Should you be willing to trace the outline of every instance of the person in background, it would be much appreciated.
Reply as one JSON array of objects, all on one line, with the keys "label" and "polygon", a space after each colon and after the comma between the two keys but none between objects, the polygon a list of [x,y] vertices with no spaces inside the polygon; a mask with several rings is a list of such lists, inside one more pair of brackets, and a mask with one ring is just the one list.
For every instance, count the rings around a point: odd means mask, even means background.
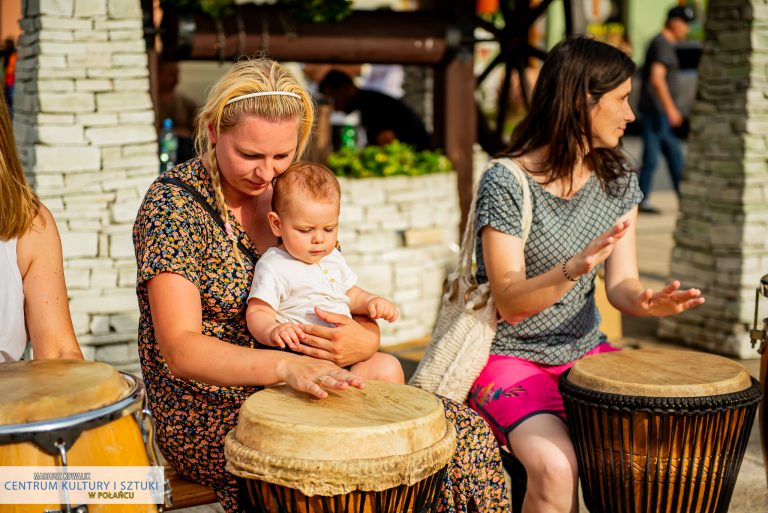
[{"label": "person in background", "polygon": [[[235,478],[225,470],[224,436],[236,426],[239,408],[250,395],[265,386],[283,382],[295,389],[323,399],[330,392],[364,384],[344,367],[370,359],[380,346],[377,323],[367,316],[351,318],[316,308],[315,313],[333,327],[316,325],[302,326],[306,336],[295,354],[260,345],[248,332],[245,313],[256,261],[270,248],[279,245],[266,218],[271,209],[272,181],[305,153],[314,120],[314,105],[310,95],[283,66],[266,58],[237,61],[212,87],[196,122],[196,149],[199,156],[166,172],[150,186],[135,220],[133,236],[138,267],[137,286],[140,314],[138,344],[142,372],[147,388],[148,403],[156,424],[156,441],[162,453],[180,474],[214,489],[225,512],[240,512]],[[444,399],[445,414],[457,430],[457,448],[440,491],[438,511],[449,513],[505,513],[508,503],[498,448],[485,421],[467,408]]]},{"label": "person in background", "polygon": [[573,513],[578,510],[578,467],[558,386],[559,376],[577,360],[588,355],[616,350],[599,330],[600,319],[595,302],[594,279],[600,265],[605,265],[606,293],[612,305],[625,314],[636,316],[667,316],[703,304],[699,289],[681,290],[677,280],[658,291],[645,288],[639,279],[636,252],[636,206],[642,197],[636,178],[618,145],[627,125],[635,119],[628,101],[635,64],[625,53],[605,43],[582,37],[565,40],[554,47],[543,64],[528,113],[512,134],[512,143],[506,154],[524,173],[530,193],[530,233],[523,243],[524,190],[511,171],[496,163],[481,178],[476,205],[476,250],[478,283],[488,283],[500,319],[487,363],[471,389],[468,403],[488,421],[499,440],[519,459],[528,473],[523,512]]},{"label": "person in background", "polygon": [[6,100],[0,98],[0,362],[20,360],[30,340],[34,359],[64,358],[79,359],[83,357],[76,339],[70,314],[63,269],[62,247],[55,221],[50,212],[40,201],[27,181],[18,156]]},{"label": "person in background", "polygon": [[413,146],[418,150],[430,149],[430,139],[423,122],[415,112],[402,101],[377,91],[357,87],[350,76],[338,70],[333,69],[327,73],[318,86],[319,93],[334,100],[334,109],[348,113],[358,110],[361,118],[360,122],[366,133],[368,144],[382,146],[396,140]]},{"label": "person in background", "polygon": [[644,196],[639,208],[640,213],[659,213],[659,210],[650,205],[649,198],[652,191],[654,175],[659,162],[659,155],[664,154],[675,191],[679,197],[684,161],[682,148],[672,129],[681,126],[684,120],[677,103],[679,84],[679,62],[675,48],[676,44],[684,40],[689,32],[689,25],[694,19],[694,12],[690,7],[676,6],[668,11],[666,22],[661,32],[651,40],[646,52],[645,62],[642,69],[642,85],[639,106],[639,111],[642,125],[641,134],[643,142],[642,161],[639,178],[640,188]]},{"label": "person in background", "polygon": [[173,132],[178,138],[177,163],[185,162],[195,156],[193,140],[195,117],[199,108],[193,100],[177,89],[179,78],[179,66],[177,61],[160,60],[158,64],[158,117],[162,126],[163,119],[171,119],[173,124]]}]

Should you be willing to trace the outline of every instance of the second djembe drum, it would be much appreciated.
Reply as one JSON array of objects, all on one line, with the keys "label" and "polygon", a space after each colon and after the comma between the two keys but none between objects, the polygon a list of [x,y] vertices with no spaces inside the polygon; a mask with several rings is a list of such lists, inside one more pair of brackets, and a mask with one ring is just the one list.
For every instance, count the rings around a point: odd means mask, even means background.
[{"label": "second djembe drum", "polygon": [[441,402],[434,396],[420,389],[404,385],[369,381],[364,389],[351,388],[341,392],[330,391],[327,398],[317,399],[283,385],[259,391],[246,400],[240,411],[237,427],[227,434],[225,446],[228,471],[236,475],[240,486],[241,505],[247,512],[274,513],[423,513],[431,511],[448,464],[455,450],[455,429],[445,418]]},{"label": "second djembe drum", "polygon": [[560,378],[560,388],[578,461],[585,504],[592,513],[696,513],[701,512],[726,513],[753,424],[760,395],[759,385],[740,364],[718,356],[696,352],[655,349],[643,349],[606,353],[581,359]]},{"label": "second djembe drum", "polygon": [[[75,360],[34,360],[0,364],[0,466],[36,466],[55,467],[78,466],[130,466],[147,467],[154,454],[144,444],[143,427],[150,423],[147,412],[142,410],[145,395],[143,383],[137,378],[103,363]],[[0,506],[1,513],[39,513],[45,511],[74,511],[78,504],[71,504],[68,510],[60,504],[8,504]],[[115,505],[94,503],[88,505],[87,512],[156,513],[158,508],[153,505],[125,504]]]}]

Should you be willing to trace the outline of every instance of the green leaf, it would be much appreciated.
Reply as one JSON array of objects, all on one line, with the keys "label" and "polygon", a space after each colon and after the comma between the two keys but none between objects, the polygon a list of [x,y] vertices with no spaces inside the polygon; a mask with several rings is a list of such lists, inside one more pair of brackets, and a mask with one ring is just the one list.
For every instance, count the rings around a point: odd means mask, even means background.
[{"label": "green leaf", "polygon": [[453,169],[450,160],[440,151],[417,151],[409,145],[396,141],[385,146],[369,146],[351,149],[345,148],[331,154],[328,159],[327,166],[338,176],[359,177],[413,176],[447,172]]}]

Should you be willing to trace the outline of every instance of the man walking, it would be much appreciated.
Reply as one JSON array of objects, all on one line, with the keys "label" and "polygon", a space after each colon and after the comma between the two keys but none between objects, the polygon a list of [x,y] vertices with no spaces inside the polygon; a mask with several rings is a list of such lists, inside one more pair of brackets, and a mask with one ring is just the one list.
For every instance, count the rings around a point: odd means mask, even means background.
[{"label": "man walking", "polygon": [[666,22],[661,32],[651,42],[647,50],[645,63],[642,69],[642,84],[639,108],[642,124],[643,153],[639,181],[644,198],[639,207],[640,212],[651,213],[659,213],[658,209],[651,207],[648,200],[653,184],[653,177],[659,161],[659,156],[662,152],[667,163],[676,193],[680,196],[680,183],[684,164],[681,146],[672,129],[681,125],[683,118],[676,102],[679,84],[679,63],[675,48],[676,44],[684,40],[688,33],[690,24],[694,19],[693,10],[689,7],[677,6],[669,10]]}]

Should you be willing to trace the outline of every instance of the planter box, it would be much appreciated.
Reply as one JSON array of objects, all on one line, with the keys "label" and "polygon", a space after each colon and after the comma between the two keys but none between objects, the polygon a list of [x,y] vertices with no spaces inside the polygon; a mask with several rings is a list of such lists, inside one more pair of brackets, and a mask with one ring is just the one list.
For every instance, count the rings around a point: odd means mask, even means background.
[{"label": "planter box", "polygon": [[458,248],[458,234],[460,213],[455,172],[417,176],[403,176],[357,179],[339,177],[342,193],[339,238],[345,259],[359,278],[359,285],[364,289],[392,300],[398,307],[400,316],[394,324],[380,321],[382,345],[394,345],[431,335],[436,318],[443,284],[448,268],[454,265]]}]

